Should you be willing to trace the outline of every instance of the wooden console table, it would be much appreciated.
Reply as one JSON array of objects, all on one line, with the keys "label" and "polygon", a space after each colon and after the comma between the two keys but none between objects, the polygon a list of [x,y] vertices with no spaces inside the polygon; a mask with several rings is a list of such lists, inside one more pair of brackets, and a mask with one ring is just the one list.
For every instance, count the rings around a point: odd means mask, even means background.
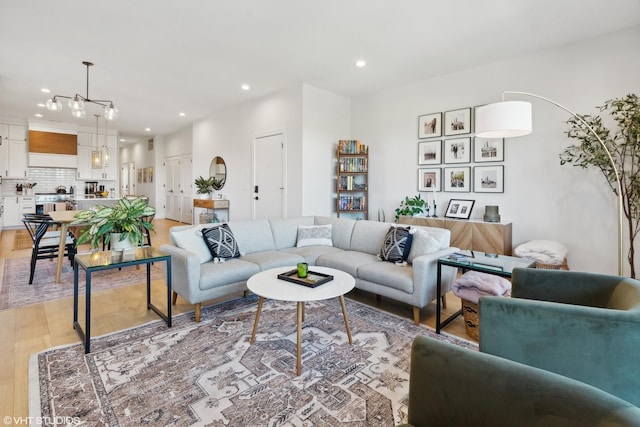
[{"label": "wooden console table", "polygon": [[[209,211],[218,211],[216,210],[225,211],[226,209],[226,216],[221,220],[225,221],[229,221],[229,216],[230,202],[226,199],[194,199],[193,204],[194,208],[201,208],[206,209]],[[194,210],[194,224],[199,224],[199,218],[196,210]]]},{"label": "wooden console table", "polygon": [[451,231],[451,240],[450,245],[461,249],[478,251],[482,252],[505,255],[512,255],[512,226],[511,222],[503,222],[497,223],[487,222],[480,220],[462,220],[446,218],[420,217],[401,216],[399,220],[399,224],[426,226],[447,229]]}]

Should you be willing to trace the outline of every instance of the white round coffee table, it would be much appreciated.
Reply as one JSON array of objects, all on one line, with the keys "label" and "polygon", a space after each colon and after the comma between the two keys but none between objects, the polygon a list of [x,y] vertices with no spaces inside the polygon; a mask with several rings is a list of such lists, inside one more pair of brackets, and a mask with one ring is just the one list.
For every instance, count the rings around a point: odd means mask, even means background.
[{"label": "white round coffee table", "polygon": [[355,279],[350,275],[342,271],[326,267],[309,266],[309,272],[316,272],[333,276],[333,280],[313,288],[279,279],[277,275],[293,270],[297,266],[290,266],[271,269],[256,274],[248,280],[247,285],[249,290],[259,296],[258,305],[250,344],[254,343],[262,306],[265,298],[284,301],[297,302],[297,347],[296,376],[301,374],[301,349],[302,323],[304,319],[304,302],[322,300],[338,297],[341,305],[349,344],[352,340],[344,298],[344,295],[355,287]]}]

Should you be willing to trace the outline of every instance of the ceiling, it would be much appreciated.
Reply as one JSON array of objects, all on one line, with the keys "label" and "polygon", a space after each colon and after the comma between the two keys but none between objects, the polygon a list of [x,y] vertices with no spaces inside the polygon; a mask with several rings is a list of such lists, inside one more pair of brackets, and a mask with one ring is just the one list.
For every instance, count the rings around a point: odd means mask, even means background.
[{"label": "ceiling", "polygon": [[[72,118],[68,106],[56,113],[37,106],[53,95],[87,95],[85,61],[93,62],[89,77],[89,98],[111,100],[121,110],[118,120],[109,124],[129,141],[173,132],[208,114],[273,92],[292,84],[306,83],[351,98],[514,56],[640,25],[640,0],[437,0],[120,0],[98,1],[74,0],[1,0],[0,9],[0,116],[42,121],[47,120],[91,126],[96,122],[93,114],[102,113],[98,106],[87,104],[87,118],[78,121]],[[363,69],[354,66],[356,59],[363,59],[368,63]],[[246,92],[239,88],[244,82],[252,87]],[[40,92],[43,87],[51,89],[51,95]]]}]

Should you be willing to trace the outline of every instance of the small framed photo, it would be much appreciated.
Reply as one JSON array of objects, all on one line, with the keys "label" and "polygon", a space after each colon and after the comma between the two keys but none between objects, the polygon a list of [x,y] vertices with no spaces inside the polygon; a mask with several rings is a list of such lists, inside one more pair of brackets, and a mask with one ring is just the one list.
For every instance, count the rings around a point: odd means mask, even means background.
[{"label": "small framed photo", "polygon": [[418,191],[424,192],[425,191],[441,191],[441,168],[418,168]]},{"label": "small framed photo", "polygon": [[465,134],[471,133],[471,107],[457,110],[448,111],[444,113],[444,132],[445,136]]},{"label": "small framed photo", "polygon": [[137,171],[137,181],[138,183],[142,183],[143,172],[142,168],[138,168]]},{"label": "small framed photo", "polygon": [[504,161],[504,139],[500,138],[491,139],[476,137],[474,139],[474,162],[478,163],[483,162],[499,162]]},{"label": "small framed photo", "polygon": [[470,219],[471,212],[475,202],[474,200],[450,199],[445,213],[445,217],[449,218],[466,219]]},{"label": "small framed photo", "polygon": [[418,143],[418,164],[421,165],[438,164],[442,163],[442,140],[436,140],[432,141],[422,141]]},{"label": "small framed photo", "polygon": [[474,166],[474,192],[495,193],[504,193],[504,166],[500,165],[496,165],[494,166]]},{"label": "small framed photo", "polygon": [[153,171],[153,167],[149,167],[148,170],[148,178],[150,183],[154,182],[153,181],[153,177],[154,175]]},{"label": "small framed photo", "polygon": [[471,137],[466,138],[461,138],[444,140],[444,163],[469,163],[471,160]]},{"label": "small framed photo", "polygon": [[418,138],[421,139],[436,137],[442,137],[442,113],[431,113],[433,114],[422,115],[418,117]]},{"label": "small framed photo", "polygon": [[444,187],[444,191],[449,192],[471,192],[471,167],[453,167],[451,168],[444,168],[444,174],[443,179]]},{"label": "small framed photo", "polygon": [[147,183],[148,181],[148,168],[142,168],[143,172],[143,183]]}]

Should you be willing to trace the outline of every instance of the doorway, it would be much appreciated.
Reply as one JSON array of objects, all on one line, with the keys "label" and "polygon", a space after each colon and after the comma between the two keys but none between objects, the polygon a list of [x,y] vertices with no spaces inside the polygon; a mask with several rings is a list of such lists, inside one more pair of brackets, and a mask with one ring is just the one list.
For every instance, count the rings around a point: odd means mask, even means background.
[{"label": "doorway", "polygon": [[130,162],[121,164],[120,179],[120,195],[124,197],[125,196],[131,194],[136,194],[135,185],[135,162]]},{"label": "doorway", "polygon": [[253,198],[253,219],[273,219],[286,217],[286,189],[284,184],[286,180],[285,131],[280,130],[266,133],[254,137],[253,148],[253,167],[254,171],[253,178],[254,191]]}]

